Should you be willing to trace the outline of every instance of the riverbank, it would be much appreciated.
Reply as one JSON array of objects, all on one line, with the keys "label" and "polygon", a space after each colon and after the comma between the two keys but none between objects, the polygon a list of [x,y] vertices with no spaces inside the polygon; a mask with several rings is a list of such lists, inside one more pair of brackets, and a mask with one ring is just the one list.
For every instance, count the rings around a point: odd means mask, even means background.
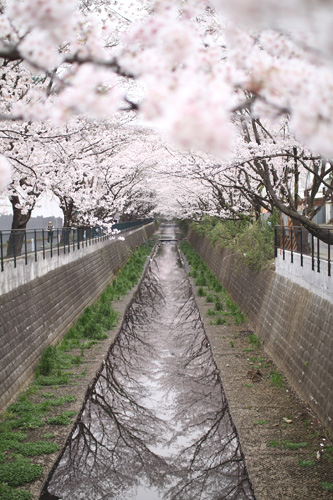
[{"label": "riverbank", "polygon": [[[137,281],[148,261],[152,246],[148,244],[134,254],[118,274],[111,287],[103,293],[98,302],[91,309],[90,322],[82,317],[66,335],[61,345],[52,349],[48,356],[43,356],[36,373],[37,377],[0,416],[0,498],[6,500],[37,500],[47,477],[69,437],[76,418],[81,411],[87,393],[103,363],[120,330],[125,311],[138,287]],[[110,329],[104,333],[99,331],[101,317],[96,313],[103,308],[113,321],[103,322],[105,329]],[[81,331],[73,330],[80,324]],[[115,324],[118,316],[117,326],[110,326]],[[108,307],[109,301],[113,306]]]},{"label": "riverbank", "polygon": [[254,331],[250,331],[248,324],[234,325],[214,325],[209,314],[212,305],[206,301],[206,296],[198,296],[198,290],[203,287],[195,285],[194,278],[190,279],[206,332],[227,398],[232,418],[238,432],[250,479],[254,489],[256,500],[328,500],[333,498],[333,448],[328,436],[314,414],[296,395],[289,386],[287,381],[270,360]]}]

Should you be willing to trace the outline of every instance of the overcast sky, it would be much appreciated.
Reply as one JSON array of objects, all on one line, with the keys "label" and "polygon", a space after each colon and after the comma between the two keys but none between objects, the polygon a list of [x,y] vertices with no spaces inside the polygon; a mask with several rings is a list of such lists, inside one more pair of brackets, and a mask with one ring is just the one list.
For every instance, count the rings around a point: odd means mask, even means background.
[{"label": "overcast sky", "polygon": [[[46,217],[50,216],[59,217],[63,217],[62,211],[59,207],[59,203],[56,197],[50,193],[41,195],[41,196],[37,202],[35,209],[33,210],[32,217],[42,216]],[[12,208],[8,198],[0,198],[0,215],[12,215]]]}]

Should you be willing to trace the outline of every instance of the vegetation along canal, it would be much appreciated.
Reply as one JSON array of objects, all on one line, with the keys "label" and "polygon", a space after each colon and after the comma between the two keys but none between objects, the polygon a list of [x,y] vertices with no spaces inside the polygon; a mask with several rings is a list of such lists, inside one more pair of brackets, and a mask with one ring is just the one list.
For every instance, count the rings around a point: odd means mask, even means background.
[{"label": "vegetation along canal", "polygon": [[81,416],[40,498],[44,500],[114,499],[143,500],[177,499],[182,500],[249,500],[254,498],[235,429],[230,417],[227,403],[190,285],[174,236],[174,228],[167,225],[161,235],[161,242],[151,261],[135,296],[127,310],[122,328],[90,393]]}]

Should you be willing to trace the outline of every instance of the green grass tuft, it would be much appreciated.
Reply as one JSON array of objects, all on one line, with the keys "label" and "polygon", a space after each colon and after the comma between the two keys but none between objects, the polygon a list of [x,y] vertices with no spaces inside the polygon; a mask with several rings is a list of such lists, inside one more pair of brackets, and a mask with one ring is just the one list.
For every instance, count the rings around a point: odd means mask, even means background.
[{"label": "green grass tuft", "polygon": [[65,404],[69,402],[72,402],[76,401],[76,397],[71,395],[64,395],[51,401],[52,406],[60,406]]},{"label": "green grass tuft", "polygon": [[11,432],[13,431],[9,431],[5,432],[1,432],[0,435],[0,452],[6,451],[12,448],[16,444],[21,441],[23,441],[27,438],[27,434],[21,431]]},{"label": "green grass tuft", "polygon": [[50,425],[69,425],[73,422],[69,419],[77,414],[75,411],[66,411],[59,415],[54,417],[51,417],[47,419],[47,423]]},{"label": "green grass tuft", "polygon": [[283,447],[292,450],[297,450],[301,448],[304,448],[308,446],[308,443],[304,442],[297,443],[286,440],[282,442]]},{"label": "green grass tuft", "polygon": [[[185,255],[188,262],[191,266],[190,275],[194,277],[196,286],[199,286],[198,293],[199,296],[206,296],[206,303],[214,302],[214,310],[209,309],[206,314],[209,316],[213,316],[224,311],[224,315],[232,319],[233,323],[237,325],[244,323],[246,319],[241,310],[233,301],[216,277],[209,269],[197,253],[188,242],[182,242],[181,249]],[[219,318],[210,324],[229,324],[225,319]],[[208,286],[210,291],[213,291],[218,295],[214,296],[211,292],[206,292],[203,288],[204,286]]]},{"label": "green grass tuft", "polygon": [[249,343],[250,343],[257,348],[260,348],[262,343],[261,342],[259,338],[254,334],[250,334],[248,337],[248,339]]},{"label": "green grass tuft", "polygon": [[53,453],[59,450],[59,446],[56,443],[43,441],[38,441],[34,442],[15,443],[15,450],[20,454],[27,457],[30,457]]},{"label": "green grass tuft", "polygon": [[275,371],[271,373],[271,384],[272,386],[281,387],[283,386],[283,377],[276,369]]},{"label": "green grass tuft", "polygon": [[0,464],[0,481],[14,487],[23,485],[23,484],[32,482],[38,479],[42,476],[43,472],[43,468],[39,465],[31,464],[29,460],[21,456],[17,456],[15,460],[16,461]]},{"label": "green grass tuft", "polygon": [[64,385],[68,384],[69,380],[69,376],[67,375],[51,375],[49,376],[38,376],[35,381],[35,383],[41,386],[51,386]]},{"label": "green grass tuft", "polygon": [[257,426],[260,425],[264,425],[268,423],[268,420],[266,420],[262,419],[262,420],[255,421],[254,420],[253,425]]},{"label": "green grass tuft", "polygon": [[44,439],[52,439],[56,436],[55,435],[54,433],[46,433],[41,436],[43,440]]},{"label": "green grass tuft", "polygon": [[321,482],[321,487],[326,491],[333,491],[333,483],[331,482]]},{"label": "green grass tuft", "polygon": [[301,467],[311,467],[316,465],[316,462],[313,460],[307,459],[309,460],[304,460],[300,458],[299,458],[298,462]]},{"label": "green grass tuft", "polygon": [[43,393],[40,395],[46,399],[52,399],[56,397],[57,396],[53,393],[51,393],[45,392],[47,393]]},{"label": "green grass tuft", "polygon": [[269,447],[276,448],[280,446],[281,444],[279,440],[273,440],[269,442],[268,445]]},{"label": "green grass tuft", "polygon": [[25,490],[19,489],[15,489],[10,486],[6,484],[0,483],[0,498],[4,500],[32,500],[33,496],[31,493]]}]

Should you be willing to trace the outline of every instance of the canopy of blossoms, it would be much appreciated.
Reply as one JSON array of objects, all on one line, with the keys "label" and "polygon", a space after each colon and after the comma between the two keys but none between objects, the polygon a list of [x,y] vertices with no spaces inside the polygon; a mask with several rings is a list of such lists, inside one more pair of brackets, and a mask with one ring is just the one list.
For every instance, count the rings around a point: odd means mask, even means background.
[{"label": "canopy of blossoms", "polygon": [[[124,113],[135,113],[139,123],[163,132],[181,148],[203,150],[230,167],[254,154],[277,155],[296,146],[298,152],[294,157],[301,162],[306,158],[322,159],[324,167],[321,177],[329,190],[330,159],[333,155],[333,44],[331,35],[333,27],[333,11],[331,3],[324,0],[210,0],[146,0],[138,2],[127,0],[6,0],[0,9],[0,56],[3,60],[0,102],[0,118],[5,121],[45,122],[61,128],[74,116],[107,120]],[[1,188],[8,182],[9,163],[3,157],[0,163]],[[264,131],[259,139],[254,128],[249,135],[246,130],[256,119]],[[276,161],[274,167],[277,177],[287,170]],[[258,183],[258,171],[251,175],[251,183]],[[281,188],[279,178],[273,188]]]}]

